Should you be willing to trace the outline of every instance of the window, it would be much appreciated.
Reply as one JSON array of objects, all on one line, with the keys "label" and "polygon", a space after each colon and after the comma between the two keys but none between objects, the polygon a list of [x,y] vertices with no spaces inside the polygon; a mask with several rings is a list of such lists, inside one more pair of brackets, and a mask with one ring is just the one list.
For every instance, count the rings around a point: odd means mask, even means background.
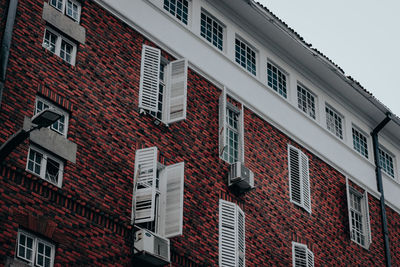
[{"label": "window", "polygon": [[37,237],[34,235],[21,230],[19,230],[18,233],[16,254],[18,258],[28,262],[31,265],[43,267],[49,267],[53,266],[54,262],[55,252],[55,246],[52,244],[42,239]]},{"label": "window", "polygon": [[[314,119],[316,119],[315,104],[316,106],[316,98],[314,94],[309,90],[305,87],[299,84],[297,86],[298,107],[300,109],[309,116]],[[286,93],[285,96],[286,98]]]},{"label": "window", "polygon": [[350,233],[351,240],[360,245],[368,249],[370,245],[371,241],[371,237],[369,217],[368,198],[367,190],[363,194],[350,186],[348,180],[347,179],[346,183],[348,206],[349,219]]},{"label": "window", "polygon": [[228,163],[232,164],[239,161],[243,161],[243,126],[243,118],[242,111],[231,103],[227,102],[226,98],[226,94],[223,92],[220,97],[219,102],[219,132],[220,136],[219,138],[220,154],[223,160],[227,161]]},{"label": "window", "polygon": [[71,41],[70,41],[66,38],[55,31],[52,30],[46,27],[45,31],[44,38],[42,46],[63,59],[65,61],[71,64],[71,65],[75,65],[75,61],[77,48],[75,43]]},{"label": "window", "polygon": [[219,203],[219,266],[227,267],[230,266],[234,266],[245,267],[245,215],[243,211],[236,204],[224,200],[220,200]]},{"label": "window", "polygon": [[140,149],[136,151],[135,162],[134,193],[133,197],[132,220],[137,225],[167,238],[177,236],[182,234],[183,203],[184,177],[184,162],[166,166],[162,165],[158,162],[158,151],[157,147],[149,147],[151,148]]},{"label": "window", "polygon": [[62,183],[63,171],[64,166],[63,161],[58,159],[34,146],[31,146],[29,149],[27,161],[26,170],[40,177],[45,180],[49,181],[51,183],[61,187]]},{"label": "window", "polygon": [[81,11],[81,5],[78,1],[72,0],[50,0],[49,2],[51,6],[55,7],[55,8],[75,21],[79,23]]},{"label": "window", "polygon": [[204,11],[202,11],[201,14],[201,26],[200,30],[201,36],[211,43],[220,50],[222,51],[223,49],[223,36],[224,28],[220,22],[215,19],[210,15]]},{"label": "window", "polygon": [[383,171],[388,175],[393,178],[394,178],[394,163],[393,156],[391,156],[391,154],[384,149],[380,147],[379,150],[379,159],[380,165]]},{"label": "window", "polygon": [[306,245],[294,242],[292,242],[292,249],[293,267],[313,267],[314,265],[314,255],[311,250],[308,249]]},{"label": "window", "polygon": [[287,76],[284,72],[274,65],[268,61],[267,66],[267,83],[269,87],[270,87],[281,95],[282,97],[287,98]]},{"label": "window", "polygon": [[187,60],[183,59],[176,60],[168,63],[166,60],[161,60],[161,50],[143,44],[141,70],[141,75],[139,93],[139,108],[144,111],[148,111],[150,115],[167,124],[186,119],[187,76]]},{"label": "window", "polygon": [[52,125],[49,127],[53,130],[65,136],[67,135],[68,125],[68,120],[69,118],[68,113],[52,104],[44,99],[39,97],[36,98],[34,114],[36,114],[45,109],[49,109],[50,108],[54,109],[59,113],[63,116]]},{"label": "window", "polygon": [[291,201],[311,213],[311,197],[310,192],[309,169],[309,160],[306,154],[305,154],[298,149],[290,145],[288,147],[288,159],[289,177],[290,197]]},{"label": "window", "polygon": [[164,9],[170,13],[171,15],[175,17],[180,21],[187,25],[188,23],[188,18],[189,2],[186,0],[164,0]]},{"label": "window", "polygon": [[343,139],[343,116],[337,112],[332,108],[327,105],[326,106],[326,117],[327,129],[341,139]]},{"label": "window", "polygon": [[353,142],[353,146],[354,150],[355,150],[363,156],[368,159],[368,150],[367,137],[362,132],[357,129],[353,127],[352,130]]},{"label": "window", "polygon": [[252,74],[256,76],[256,54],[255,50],[250,47],[249,45],[237,38],[236,37],[235,44],[235,61]]}]

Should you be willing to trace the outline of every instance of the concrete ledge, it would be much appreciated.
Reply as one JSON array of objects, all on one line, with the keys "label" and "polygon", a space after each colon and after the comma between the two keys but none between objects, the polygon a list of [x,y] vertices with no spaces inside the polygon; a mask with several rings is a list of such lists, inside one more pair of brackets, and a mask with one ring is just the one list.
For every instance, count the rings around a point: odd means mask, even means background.
[{"label": "concrete ledge", "polygon": [[49,23],[70,37],[82,44],[84,44],[86,39],[86,32],[85,28],[81,26],[76,22],[67,16],[63,14],[58,10],[51,6],[46,2],[44,2],[42,18]]},{"label": "concrete ledge", "polygon": [[[40,146],[44,148],[58,156],[75,164],[76,160],[77,144],[70,141],[63,136],[48,128],[43,128],[39,130],[35,130],[30,133],[30,140]],[[24,122],[23,129],[28,130],[31,128],[32,124],[29,117],[25,117]]]}]

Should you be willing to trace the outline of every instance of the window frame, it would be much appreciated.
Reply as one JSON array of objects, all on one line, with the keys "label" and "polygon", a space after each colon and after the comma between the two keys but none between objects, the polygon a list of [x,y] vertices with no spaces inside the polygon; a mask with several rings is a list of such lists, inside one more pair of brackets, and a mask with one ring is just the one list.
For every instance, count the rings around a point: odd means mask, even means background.
[{"label": "window frame", "polygon": [[[352,138],[353,150],[355,151],[363,157],[367,159],[369,159],[369,150],[368,139],[368,135],[358,127],[353,124],[352,127]],[[358,136],[356,136],[359,140],[359,144],[358,145],[360,146],[359,151],[356,147],[355,144],[355,132],[359,133],[358,134]],[[365,148],[364,146],[365,152],[362,147],[364,141],[361,139],[364,138],[365,140]]]},{"label": "window frame", "polygon": [[[257,65],[258,59],[258,50],[247,41],[245,41],[245,39],[236,34],[234,42],[234,62],[247,72],[254,76],[255,77],[257,77],[257,71],[258,67]],[[238,60],[237,55],[237,50],[236,45],[237,47],[237,41],[246,46],[245,48],[246,52],[246,63],[244,67],[241,63],[240,57]],[[247,57],[248,55],[247,51],[248,49],[252,51],[250,52],[254,52],[254,74],[253,71],[248,69],[249,67],[248,63],[247,65],[248,59]]]},{"label": "window frame", "polygon": [[39,101],[53,109],[54,109],[58,112],[63,116],[64,116],[64,131],[62,132],[57,129],[56,130],[53,126],[54,124],[48,127],[50,129],[66,137],[64,138],[68,138],[67,137],[69,122],[69,113],[63,109],[61,108],[60,108],[48,100],[45,99],[45,98],[38,96],[37,96],[35,100],[34,115],[35,115],[39,112],[37,106],[38,108],[38,103]]},{"label": "window frame", "polygon": [[[21,229],[18,229],[16,245],[16,250],[15,258],[29,263],[29,265],[35,266],[39,266],[37,265],[38,255],[38,247],[39,242],[51,248],[50,263],[50,267],[54,266],[55,252],[56,246],[50,242],[43,239],[33,234]],[[20,239],[21,235],[33,239],[32,250],[32,255],[31,260],[26,259],[19,256],[20,248]]]},{"label": "window frame", "polygon": [[[267,59],[267,63],[266,78],[267,76],[266,83],[267,87],[271,89],[281,97],[285,99],[288,99],[289,95],[289,73],[282,68],[277,64],[271,60],[269,59]],[[277,89],[276,89],[272,86],[269,85],[269,73],[270,69],[267,67],[270,65],[274,68],[276,68],[278,72],[277,71],[276,75],[278,78],[280,72],[285,78],[285,91],[283,95],[279,90],[279,85]]]},{"label": "window frame", "polygon": [[[225,42],[225,37],[226,27],[224,23],[223,23],[214,16],[209,13],[211,12],[209,12],[203,8],[201,8],[200,17],[200,36],[206,41],[219,51],[224,53],[225,47],[224,48]],[[202,27],[203,28],[202,22],[203,20],[202,16],[205,15],[207,20],[207,18],[211,19],[212,24],[216,23],[222,30],[222,35],[220,40],[221,42],[221,47],[218,46],[219,37],[217,35],[217,45],[213,43],[213,37],[215,34],[213,25],[211,25],[211,40],[208,40],[206,35],[205,33],[203,37]],[[207,26],[207,22],[206,20],[206,24]]]},{"label": "window frame", "polygon": [[[52,4],[52,0],[49,0],[48,2],[50,6],[54,7],[56,9],[60,12],[74,21],[78,23],[80,23],[81,11],[82,6],[80,2],[76,0],[60,0],[62,3],[62,8],[60,9]],[[77,5],[78,7],[78,15],[77,19],[76,19],[71,16],[67,14],[67,6],[68,2],[70,2]]]},{"label": "window frame", "polygon": [[[316,121],[317,119],[317,114],[318,100],[317,95],[301,83],[299,82],[297,82],[297,88],[296,86],[297,96],[297,108],[303,112],[305,114],[312,119]],[[304,111],[302,106],[300,106],[300,100],[299,93],[300,95],[299,89],[302,90],[304,90],[306,93],[305,97],[306,99],[306,108],[305,106],[306,111],[305,109]],[[314,117],[309,113],[311,112],[310,110],[309,103],[307,95],[307,93],[311,96],[313,97],[313,107],[312,106],[311,109],[313,108],[314,115]]]},{"label": "window frame", "polygon": [[[169,1],[171,0],[163,0],[165,1],[160,1],[161,3],[161,9],[165,11],[168,15],[172,17],[177,21],[186,27],[189,26],[191,17],[191,0],[174,0],[176,1],[175,4],[176,8],[174,12],[175,12],[175,14],[171,13],[169,7],[167,11],[165,3],[166,1],[171,2]],[[177,16],[177,12],[176,12],[177,8],[177,1],[182,1],[182,8],[183,6],[183,2],[187,2],[187,13],[186,24],[183,20],[183,15],[181,20]],[[182,10],[182,15],[183,13],[183,8]],[[170,6],[170,3],[167,5]]]},{"label": "window frame", "polygon": [[[44,48],[57,56],[67,63],[73,66],[75,66],[76,60],[77,48],[77,44],[58,32],[46,25],[43,37],[42,46]],[[66,42],[72,46],[71,61],[69,62],[65,60],[65,59],[61,57],[61,47],[62,41]],[[49,49],[50,48],[45,45],[45,41],[46,33],[47,31],[56,36],[57,36],[55,47],[55,51],[54,52]]]},{"label": "window frame", "polygon": [[[314,254],[310,249],[308,249],[307,245],[299,243],[292,241],[292,266],[295,267],[312,267],[315,265]],[[306,259],[305,265],[299,266],[296,263],[296,253],[295,247],[299,247],[305,250],[306,257],[305,261]],[[311,257],[312,263],[309,262],[310,260]]]},{"label": "window frame", "polygon": [[[64,161],[54,156],[40,148],[32,144],[29,147],[27,157],[25,170],[30,173],[41,178],[42,179],[61,188],[62,186],[64,167]],[[54,182],[46,178],[47,166],[48,162],[47,160],[48,158],[54,161],[59,164],[58,179],[57,183]],[[39,174],[34,171],[29,169],[29,167],[30,155],[32,150],[36,153],[41,155],[40,169],[40,173]]]},{"label": "window frame", "polygon": [[[379,145],[378,149],[379,159],[378,157],[380,167],[381,167],[382,172],[389,176],[391,179],[396,180],[396,173],[395,158],[394,154],[380,144]],[[393,174],[389,173],[386,167],[385,169],[382,163],[381,156],[382,153],[386,154],[387,156],[391,158],[391,167],[393,171]],[[387,165],[386,163],[385,165]]]},{"label": "window frame", "polygon": [[[325,105],[325,121],[326,129],[332,134],[341,140],[344,141],[345,131],[345,119],[344,115],[343,115],[330,105],[327,102]],[[335,115],[339,118],[340,118],[340,134],[338,135],[336,131],[337,126],[335,122],[337,121],[336,118],[333,118],[334,122],[333,120],[334,128],[332,129],[329,128],[331,127],[328,123],[328,110],[330,110],[333,114],[334,112],[333,116],[335,117]]]},{"label": "window frame", "polygon": [[[226,107],[226,116],[225,121],[226,133],[225,131],[226,147],[222,155],[223,159],[230,164],[234,164],[236,162],[241,161],[241,154],[240,156],[241,148],[241,115],[241,110],[240,110],[235,106],[229,102],[227,102]],[[230,154],[230,137],[229,135],[230,131],[235,133],[237,136],[237,140],[232,140],[237,142],[237,151],[236,160],[234,156]],[[230,112],[233,113],[236,118],[237,129],[236,129],[229,124],[228,119]],[[232,158],[233,162],[230,161],[230,158]],[[234,146],[233,149],[234,151]]]}]

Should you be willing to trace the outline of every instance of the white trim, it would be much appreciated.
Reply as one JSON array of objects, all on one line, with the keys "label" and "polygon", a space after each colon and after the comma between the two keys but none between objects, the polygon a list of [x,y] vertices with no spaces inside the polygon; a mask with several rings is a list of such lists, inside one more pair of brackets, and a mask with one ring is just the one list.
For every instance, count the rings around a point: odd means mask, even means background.
[{"label": "white trim", "polygon": [[[45,29],[43,37],[42,46],[43,47],[51,52],[61,58],[61,47],[62,41],[64,41],[72,46],[71,59],[71,61],[69,62],[62,58],[63,60],[64,61],[74,66],[76,62],[77,46],[75,43],[63,35],[59,33],[55,30],[48,26],[46,26]],[[48,31],[57,36],[56,42],[55,51],[54,53],[47,48],[44,43],[45,37],[47,31]]]},{"label": "white trim", "polygon": [[35,103],[35,105],[34,116],[36,113],[38,102],[39,101],[40,101],[49,106],[49,108],[53,108],[54,109],[58,112],[62,114],[64,117],[64,130],[65,131],[61,132],[56,129],[54,129],[52,125],[50,126],[49,127],[49,128],[66,137],[67,138],[68,127],[69,123],[69,113],[63,109],[61,108],[60,108],[48,100],[40,96],[36,96]]},{"label": "white trim", "polygon": [[[81,4],[79,1],[75,0],[59,0],[62,1],[62,7],[60,11],[60,9],[56,7],[51,4],[51,0],[48,1],[48,2],[50,6],[54,7],[57,10],[69,18],[78,23],[80,23],[81,11]],[[78,7],[78,18],[76,19],[71,16],[67,15],[67,2],[69,1],[77,5]]]},{"label": "white trim", "polygon": [[[310,267],[314,266],[314,256],[313,252],[309,249],[308,249],[307,245],[299,243],[292,241],[292,266],[295,267]],[[304,249],[305,255],[305,261],[306,261],[304,266],[297,266],[296,263],[296,258],[295,247],[298,247]],[[309,255],[311,255],[313,260],[312,265],[310,264],[309,259]]]}]

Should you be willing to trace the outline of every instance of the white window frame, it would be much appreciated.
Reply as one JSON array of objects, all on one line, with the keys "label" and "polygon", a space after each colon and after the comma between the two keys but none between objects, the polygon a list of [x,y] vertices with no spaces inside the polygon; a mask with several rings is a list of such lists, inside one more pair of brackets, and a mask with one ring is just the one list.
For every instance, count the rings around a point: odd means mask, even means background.
[{"label": "white window frame", "polygon": [[[295,242],[292,242],[292,266],[295,267],[313,267],[314,265],[314,256],[313,252],[309,249],[308,249],[307,245]],[[296,264],[296,260],[298,257],[298,255],[296,255],[296,246],[299,250],[300,249],[304,250],[305,255],[305,259],[299,259],[297,259],[302,261],[304,262],[300,264]]]},{"label": "white window frame", "polygon": [[[315,120],[317,119],[317,113],[318,101],[317,97],[312,91],[302,84],[298,82],[297,85],[296,96],[297,94],[297,105],[298,109],[302,111],[305,114],[312,119]],[[313,97],[313,105],[314,106],[310,107],[308,99],[306,94],[305,98],[306,96],[306,100],[305,104],[303,100],[301,97],[301,102],[306,105],[305,107],[301,106],[300,104],[299,89],[302,90],[303,90],[311,96]],[[312,115],[312,110],[315,113],[313,114]],[[304,111],[303,107],[304,108],[306,109]]]},{"label": "white window frame", "polygon": [[[27,156],[26,167],[26,171],[31,173],[61,188],[62,186],[63,175],[64,167],[64,162],[60,159],[41,149],[34,145],[30,145]],[[50,159],[58,163],[59,165],[58,179],[57,183],[51,181],[46,178],[46,173],[48,161],[46,160]],[[42,156],[40,164],[40,172],[39,174],[33,171],[28,168],[29,162],[29,157],[32,150]]]},{"label": "white window frame", "polygon": [[[325,106],[325,119],[326,121],[325,126],[326,124],[326,129],[332,134],[341,140],[344,140],[345,130],[345,123],[344,119],[345,119],[343,115],[331,106],[330,105],[326,103]],[[339,119],[340,117],[340,133],[337,132],[336,118],[333,118],[334,122],[333,120],[334,128],[332,129],[330,129],[330,124],[328,124],[328,110],[332,112],[334,117],[335,117],[335,114]]]},{"label": "white window frame", "polygon": [[55,30],[54,30],[49,27],[45,27],[45,28],[42,45],[43,47],[53,53],[45,44],[45,40],[46,32],[48,31],[57,36],[55,47],[55,51],[54,54],[61,58],[60,51],[61,53],[61,45],[62,41],[64,41],[72,46],[71,61],[69,62],[62,58],[63,60],[64,61],[74,66],[76,62],[77,45],[75,43],[59,33]]},{"label": "white window frame", "polygon": [[[67,16],[78,23],[80,22],[81,12],[81,4],[79,1],[73,0],[59,0],[62,1],[62,8],[60,9],[52,4],[52,0],[49,0],[49,5],[50,5],[59,11],[63,14]],[[78,6],[78,16],[77,18],[73,18],[73,17],[68,15],[67,12],[67,3],[70,2]]]},{"label": "white window frame", "polygon": [[39,96],[37,96],[35,102],[35,104],[34,115],[38,113],[38,103],[41,102],[53,109],[54,109],[64,117],[64,131],[62,131],[62,132],[57,129],[52,126],[54,125],[49,126],[49,128],[62,135],[66,137],[67,137],[68,128],[69,120],[69,113],[55,105],[51,102]]},{"label": "white window frame", "polygon": [[[396,174],[395,157],[393,153],[389,152],[389,150],[388,150],[381,145],[379,145],[378,152],[379,156],[378,160],[379,158],[380,165],[382,172],[389,176],[391,179],[395,180]],[[383,167],[382,163],[381,156],[382,153],[387,155],[387,156],[391,158],[392,162],[392,166],[391,166],[393,170],[393,174],[389,173],[387,169]]]},{"label": "white window frame", "polygon": [[[288,99],[289,91],[289,74],[279,66],[272,61],[273,60],[268,59],[267,61],[267,65],[266,76],[267,77],[266,82],[267,86],[270,88],[281,97],[285,99]],[[276,89],[272,87],[274,86],[269,85],[269,73],[267,73],[271,70],[268,67],[268,65],[271,65],[272,68],[276,68],[277,72],[276,75],[279,76],[279,73],[283,76],[285,77],[285,91],[281,93],[279,90],[279,80],[277,80],[277,84],[278,86]]]},{"label": "white window frame", "polygon": [[[370,222],[369,211],[368,196],[368,192],[364,188],[364,193],[359,192],[358,190],[354,188],[349,185],[349,180],[346,176],[346,188],[348,212],[349,225],[349,229],[350,239],[354,242],[368,250],[372,242]],[[362,229],[354,229],[358,231],[363,231],[361,233],[364,237],[363,244],[359,242],[354,238],[352,233],[353,229],[357,226],[353,226],[352,208],[351,203],[351,194],[355,194],[357,197],[361,198],[361,202],[362,224],[363,224]]]},{"label": "white window frame", "polygon": [[[18,232],[17,236],[16,249],[16,253],[15,258],[22,260],[29,263],[30,266],[38,266],[40,265],[37,265],[38,255],[38,244],[39,242],[51,248],[50,263],[50,267],[54,266],[55,250],[55,245],[36,236],[23,230],[19,229]],[[20,247],[20,243],[19,245],[21,235],[33,239],[32,252],[32,256],[30,260],[25,258],[21,258],[19,255]]]},{"label": "white window frame", "polygon": [[[254,76],[257,77],[257,73],[258,65],[257,67],[258,59],[258,52],[255,48],[242,38],[240,36],[236,35],[235,37],[234,46],[234,62],[249,73]],[[245,45],[246,51],[246,62],[244,67],[241,63],[242,62],[239,58],[239,63],[236,54],[237,53],[236,48],[236,42],[238,41]],[[246,63],[248,62],[247,54],[248,56],[247,49],[252,50],[250,51],[254,53],[254,74],[253,71],[248,69],[249,67],[250,66]]]},{"label": "white window frame", "polygon": [[[290,201],[299,206],[303,208],[311,214],[312,210],[311,191],[311,187],[309,171],[309,160],[308,156],[299,149],[289,144],[288,145],[288,163],[289,185]],[[296,190],[299,194],[300,200],[298,201],[292,197]],[[295,153],[297,153],[297,158],[292,159],[291,150]],[[292,172],[292,170],[298,170],[297,178],[295,173]],[[297,161],[298,166],[291,166]],[[298,184],[299,188],[293,188]],[[295,179],[299,179],[297,180],[295,184]]]},{"label": "white window frame", "polygon": [[[355,151],[362,156],[367,159],[369,158],[369,152],[368,139],[368,135],[365,134],[364,131],[360,130],[357,126],[353,125],[352,128],[352,146],[354,150]],[[359,143],[360,149],[358,150],[355,146],[355,135],[359,135],[356,137],[359,138]],[[363,153],[364,149],[360,147],[362,146],[364,141],[363,142],[362,137],[365,138],[365,153],[364,151]]]},{"label": "white window frame", "polygon": [[187,17],[186,24],[183,20],[183,16],[180,20],[177,16],[176,8],[175,10],[175,14],[172,14],[171,11],[166,9],[164,3],[166,2],[163,0],[161,0],[161,9],[165,12],[170,16],[180,23],[185,26],[187,26],[190,24],[191,14],[191,0],[175,0],[176,1],[181,1],[185,2],[186,1],[188,3],[187,10]]},{"label": "white window frame", "polygon": [[[218,50],[222,52],[224,51],[225,38],[226,26],[214,16],[209,13],[209,12],[202,8],[201,10],[200,19],[200,36]],[[211,29],[211,40],[208,40],[206,34],[203,35],[202,28],[204,28],[201,21],[203,21],[202,17],[203,15],[207,18],[211,19],[211,24],[212,22]],[[218,34],[214,32],[215,27],[214,29],[213,25],[214,23],[218,25],[218,27],[222,28],[222,35],[220,39],[218,35]],[[214,36],[217,36],[217,44],[214,44]],[[220,47],[218,43],[219,39],[221,41],[221,45]],[[205,27],[206,31],[208,27]],[[207,21],[206,24],[207,26]]]}]

